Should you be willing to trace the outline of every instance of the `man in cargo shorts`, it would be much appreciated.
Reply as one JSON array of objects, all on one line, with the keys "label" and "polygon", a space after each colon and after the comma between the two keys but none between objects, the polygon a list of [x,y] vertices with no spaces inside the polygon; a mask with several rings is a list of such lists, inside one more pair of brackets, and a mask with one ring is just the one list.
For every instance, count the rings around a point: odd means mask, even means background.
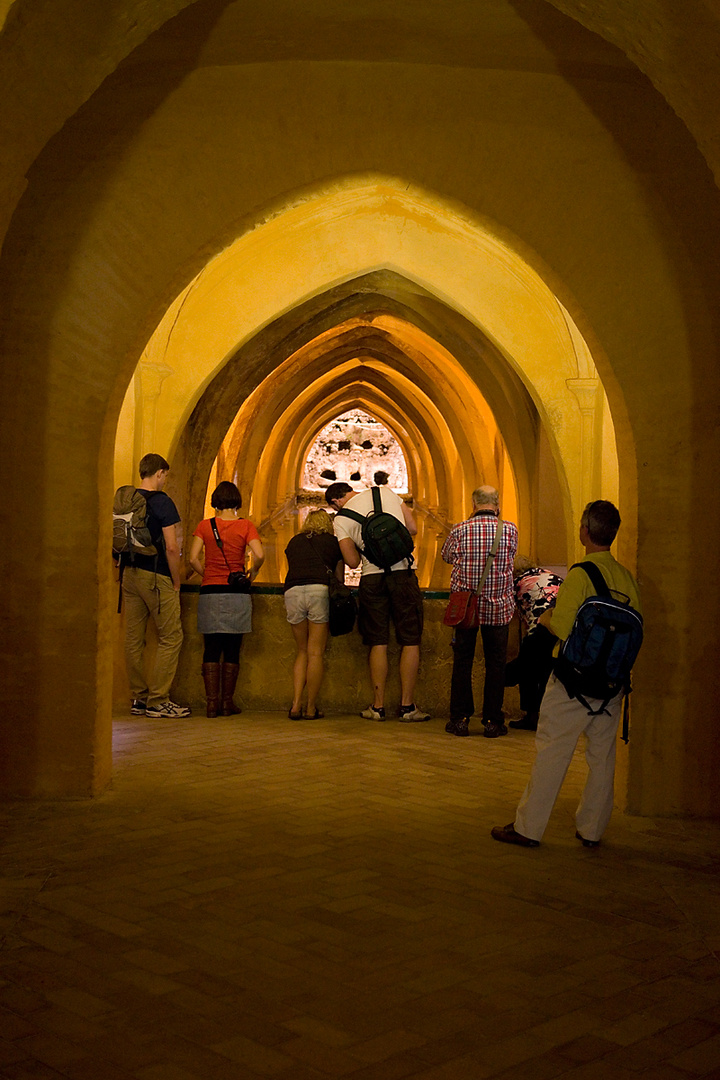
[{"label": "man in cargo shorts", "polygon": [[[369,665],[373,689],[373,701],[360,715],[368,720],[381,721],[386,719],[384,703],[388,666],[388,651],[390,623],[394,624],[397,641],[401,647],[400,664],[401,699],[399,718],[401,722],[421,722],[429,720],[429,715],[415,706],[414,693],[418,673],[423,622],[422,597],[415,573],[410,566],[411,560],[401,560],[386,571],[369,561],[362,552],[362,532],[360,523],[348,517],[335,515],[334,528],[345,563],[352,568],[362,567],[359,595],[358,625],[364,644],[370,646]],[[364,517],[373,510],[372,488],[356,493],[346,482],[335,482],[328,487],[325,494],[327,503],[336,511],[346,507]],[[388,486],[380,486],[382,509],[404,523],[411,535],[416,535],[417,527],[411,510]]]}]

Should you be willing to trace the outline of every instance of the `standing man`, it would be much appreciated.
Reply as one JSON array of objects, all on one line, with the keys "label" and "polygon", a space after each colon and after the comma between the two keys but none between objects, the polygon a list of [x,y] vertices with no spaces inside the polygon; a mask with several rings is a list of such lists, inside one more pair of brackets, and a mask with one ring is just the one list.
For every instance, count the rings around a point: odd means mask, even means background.
[{"label": "standing man", "polygon": [[[125,650],[131,697],[131,714],[158,718],[189,717],[190,709],[172,702],[168,695],[175,674],[183,637],[180,614],[180,551],[175,530],[180,518],[174,503],[162,490],[169,472],[169,463],[158,454],[151,453],[144,456],[139,463],[141,482],[139,490],[147,502],[147,524],[158,555],[123,555],[122,590],[125,606],[126,632]],[[155,662],[147,680],[144,671],[145,638],[148,618],[152,619],[156,627],[158,641]]]},{"label": "standing man", "polygon": [[[482,717],[485,738],[494,738],[507,734],[502,709],[509,626],[514,610],[513,564],[518,542],[518,534],[516,525],[505,520],[496,554],[479,598],[480,628],[485,664]],[[469,519],[454,526],[444,544],[441,553],[444,561],[453,564],[451,592],[476,590],[492,547],[499,516],[499,497],[497,489],[482,485],[472,493],[473,513]],[[456,736],[467,736],[469,720],[474,711],[472,673],[478,630],[454,627],[453,651],[454,655],[451,685],[450,719],[444,730]]]},{"label": "standing man", "polygon": [[[587,739],[586,756],[589,771],[576,816],[576,837],[587,847],[597,847],[610,818],[613,806],[616,735],[623,694],[619,692],[602,711],[602,700],[585,696],[585,705],[576,697],[571,698],[561,681],[552,674],[541,705],[536,740],[536,757],[530,779],[518,806],[514,823],[493,828],[491,834],[496,841],[527,847],[538,847],[543,835],[580,735],[584,733]],[[637,582],[629,571],[609,553],[621,522],[619,512],[611,502],[598,500],[587,505],[581,519],[579,535],[586,552],[586,560],[597,565],[610,591],[628,596],[631,607],[640,613],[640,600]],[[541,615],[539,622],[563,642],[570,634],[579,608],[596,591],[586,571],[579,565],[570,569],[558,592],[555,607]]]},{"label": "standing man", "polygon": [[[337,513],[334,519],[334,528],[345,563],[352,568],[362,567],[359,595],[358,625],[364,644],[370,646],[369,665],[373,689],[373,702],[360,714],[364,718],[376,721],[385,721],[385,689],[388,671],[388,650],[390,621],[394,624],[397,641],[401,648],[400,665],[401,699],[399,718],[401,722],[425,722],[430,716],[417,708],[413,700],[419,666],[420,644],[423,627],[423,602],[416,576],[409,559],[401,559],[386,572],[363,555],[362,531],[360,523]],[[373,511],[373,489],[367,489],[356,494],[347,482],[336,482],[328,487],[325,494],[327,503],[337,511],[346,507],[364,517]],[[387,485],[375,489],[380,492],[382,509],[404,523],[410,534],[416,536],[417,528],[413,514],[404,502]]]}]

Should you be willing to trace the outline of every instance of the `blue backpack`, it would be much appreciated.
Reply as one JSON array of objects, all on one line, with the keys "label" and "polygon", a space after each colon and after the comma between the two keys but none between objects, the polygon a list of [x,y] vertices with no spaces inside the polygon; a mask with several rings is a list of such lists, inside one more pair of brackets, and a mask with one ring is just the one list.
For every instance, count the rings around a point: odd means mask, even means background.
[{"label": "blue backpack", "polygon": [[[643,641],[643,618],[631,605],[629,596],[609,589],[600,569],[589,561],[574,565],[583,569],[589,576],[597,594],[586,599],[578,610],[572,630],[563,644],[555,664],[555,675],[562,682],[570,697],[578,700],[593,717],[607,711],[607,704],[619,694],[625,693],[625,707],[623,719],[623,740],[628,742],[627,713],[627,696],[631,690],[630,673]],[[602,702],[597,709],[591,708],[586,700],[589,696]]]}]

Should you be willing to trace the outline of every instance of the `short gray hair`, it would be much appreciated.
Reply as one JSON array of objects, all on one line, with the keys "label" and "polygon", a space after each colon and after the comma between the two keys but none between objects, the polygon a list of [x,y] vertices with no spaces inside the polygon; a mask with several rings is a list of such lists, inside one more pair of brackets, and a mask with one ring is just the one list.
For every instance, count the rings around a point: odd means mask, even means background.
[{"label": "short gray hair", "polygon": [[497,490],[489,486],[481,486],[472,492],[472,501],[475,506],[486,505],[499,509],[499,494]]}]

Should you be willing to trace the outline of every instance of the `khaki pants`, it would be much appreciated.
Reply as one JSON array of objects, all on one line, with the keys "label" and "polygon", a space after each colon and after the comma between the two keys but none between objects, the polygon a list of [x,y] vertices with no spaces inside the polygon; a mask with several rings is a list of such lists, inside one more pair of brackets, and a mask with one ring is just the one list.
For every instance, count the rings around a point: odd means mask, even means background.
[{"label": "khaki pants", "polygon": [[[607,705],[609,715],[589,716],[587,710],[575,699],[570,699],[563,685],[552,674],[541,705],[536,740],[536,757],[529,782],[518,806],[514,825],[517,832],[531,839],[541,840],[580,736],[586,735],[585,754],[589,772],[576,814],[576,829],[587,840],[599,840],[608,824],[613,807],[616,737],[623,696],[619,695]],[[588,704],[595,709],[601,702],[587,697]]]},{"label": "khaki pants", "polygon": [[[180,597],[168,576],[133,567],[126,567],[123,574],[123,592],[126,626],[125,651],[131,698],[146,700],[148,705],[157,705],[168,700],[170,687],[174,678],[183,637],[180,614]],[[157,629],[158,645],[153,669],[146,680],[144,669],[145,640],[148,618],[152,619]]]}]

